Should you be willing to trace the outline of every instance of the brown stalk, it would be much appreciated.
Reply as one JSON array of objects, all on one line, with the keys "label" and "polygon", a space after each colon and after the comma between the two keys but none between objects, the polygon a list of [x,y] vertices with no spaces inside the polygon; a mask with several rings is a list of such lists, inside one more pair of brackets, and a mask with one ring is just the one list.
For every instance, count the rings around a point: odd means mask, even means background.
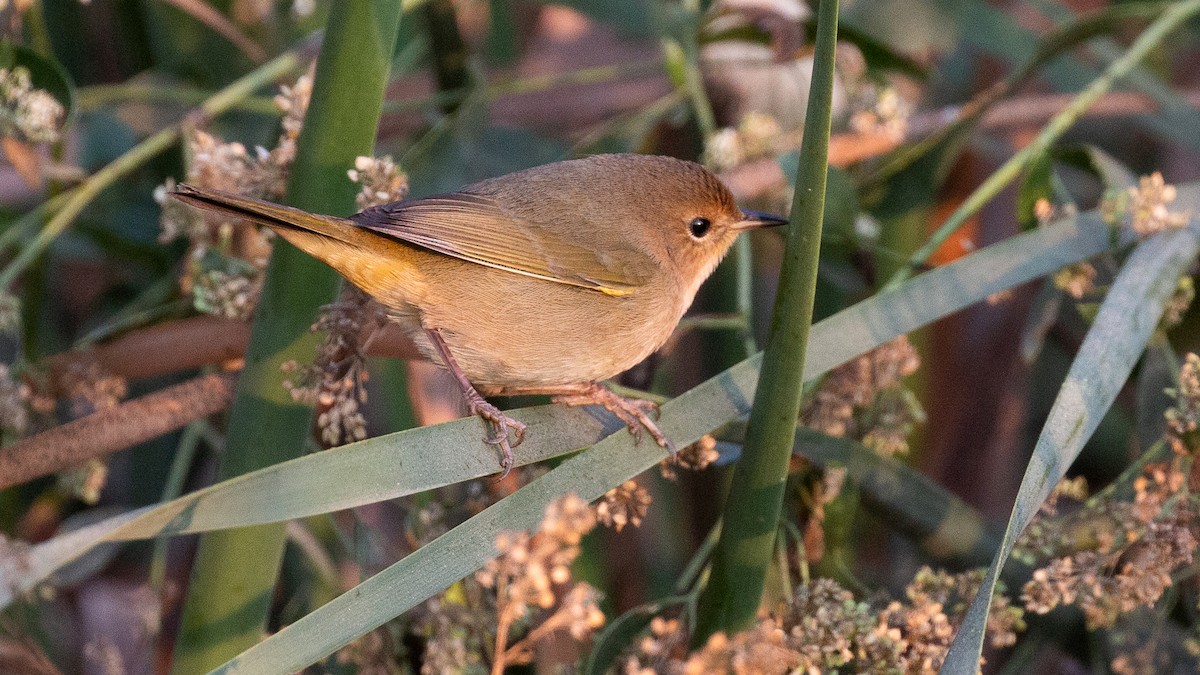
[{"label": "brown stalk", "polygon": [[192,421],[223,410],[232,401],[236,380],[235,373],[216,373],[202,376],[117,405],[24,439],[0,450],[0,490],[5,488],[76,466],[92,458],[102,457],[181,428]]},{"label": "brown stalk", "polygon": [[[227,372],[201,376],[28,437],[0,450],[0,489],[77,466],[92,458],[103,457],[176,430],[193,421],[220,412],[231,402],[237,374]],[[60,377],[75,367],[96,363],[104,373],[137,380],[206,366],[227,364],[240,358],[248,340],[249,326],[245,322],[200,315],[131,332],[108,343],[90,349],[61,353],[49,359],[52,394],[61,394]],[[420,356],[398,328],[376,330],[366,349],[369,354],[409,359]]]},{"label": "brown stalk", "polygon": [[[249,340],[250,326],[244,321],[204,315],[171,321],[132,331],[110,341],[91,348],[60,353],[49,358],[47,363],[51,378],[51,394],[61,394],[56,384],[63,374],[77,367],[96,363],[102,372],[132,380],[155,377],[212,365],[224,366],[241,359]],[[397,327],[377,329],[363,350],[370,355],[412,359],[421,357]]]}]

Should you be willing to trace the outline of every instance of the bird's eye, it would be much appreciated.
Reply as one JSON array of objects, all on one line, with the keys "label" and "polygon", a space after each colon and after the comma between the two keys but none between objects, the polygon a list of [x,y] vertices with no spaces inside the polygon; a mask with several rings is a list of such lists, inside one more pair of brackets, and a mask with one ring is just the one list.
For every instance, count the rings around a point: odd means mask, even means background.
[{"label": "bird's eye", "polygon": [[690,221],[689,226],[690,233],[693,237],[698,239],[704,237],[710,229],[711,223],[709,219],[702,217],[697,217]]}]

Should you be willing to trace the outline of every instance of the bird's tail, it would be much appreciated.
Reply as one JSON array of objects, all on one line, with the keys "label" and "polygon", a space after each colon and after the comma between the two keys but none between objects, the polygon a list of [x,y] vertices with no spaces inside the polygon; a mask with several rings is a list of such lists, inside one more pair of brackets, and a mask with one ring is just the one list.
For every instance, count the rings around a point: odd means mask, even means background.
[{"label": "bird's tail", "polygon": [[222,191],[181,183],[171,195],[190,205],[244,219],[269,227],[298,248],[329,265],[364,291],[391,306],[397,306],[409,301],[410,295],[420,282],[421,276],[415,261],[416,252],[413,248],[391,238],[379,235],[358,226],[351,220],[314,214],[298,209]]},{"label": "bird's tail", "polygon": [[[314,214],[295,208],[220,190],[181,183],[170,195],[187,204],[226,215],[248,220],[275,230],[290,241],[294,238],[288,235],[294,232],[309,233],[351,244],[357,243],[355,234],[361,234],[350,220]],[[293,241],[301,248],[307,251],[307,247]]]}]

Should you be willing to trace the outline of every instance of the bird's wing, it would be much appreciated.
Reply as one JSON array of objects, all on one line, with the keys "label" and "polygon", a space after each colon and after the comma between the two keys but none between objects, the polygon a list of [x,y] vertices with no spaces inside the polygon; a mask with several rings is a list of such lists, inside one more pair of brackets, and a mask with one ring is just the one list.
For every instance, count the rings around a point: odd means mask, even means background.
[{"label": "bird's wing", "polygon": [[520,219],[504,211],[488,196],[469,193],[454,193],[375,207],[356,214],[352,219],[363,228],[456,258],[525,275],[599,291],[611,295],[628,295],[649,281],[654,269],[654,260],[632,245],[619,245],[615,251],[610,240],[604,252],[598,252],[572,242],[553,226]]}]

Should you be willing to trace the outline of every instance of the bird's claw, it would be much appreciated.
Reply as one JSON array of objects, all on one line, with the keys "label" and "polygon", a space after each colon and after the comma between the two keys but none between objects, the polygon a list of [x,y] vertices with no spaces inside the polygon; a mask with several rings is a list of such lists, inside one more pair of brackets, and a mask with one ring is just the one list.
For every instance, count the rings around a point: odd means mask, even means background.
[{"label": "bird's claw", "polygon": [[485,435],[484,440],[487,444],[494,446],[501,454],[501,480],[509,474],[513,464],[513,458],[512,447],[520,445],[524,441],[527,425],[506,415],[494,405],[488,402],[481,396],[477,394],[468,398],[468,408],[471,413],[480,417],[489,428],[489,433]]},{"label": "bird's claw", "polygon": [[648,433],[660,447],[665,449],[672,455],[676,454],[675,446],[658,427],[654,420],[658,417],[659,412],[658,405],[651,401],[623,397],[598,384],[594,384],[579,393],[566,394],[554,397],[554,401],[570,406],[593,405],[601,405],[624,423],[635,439],[635,443],[640,443],[644,431]]}]

